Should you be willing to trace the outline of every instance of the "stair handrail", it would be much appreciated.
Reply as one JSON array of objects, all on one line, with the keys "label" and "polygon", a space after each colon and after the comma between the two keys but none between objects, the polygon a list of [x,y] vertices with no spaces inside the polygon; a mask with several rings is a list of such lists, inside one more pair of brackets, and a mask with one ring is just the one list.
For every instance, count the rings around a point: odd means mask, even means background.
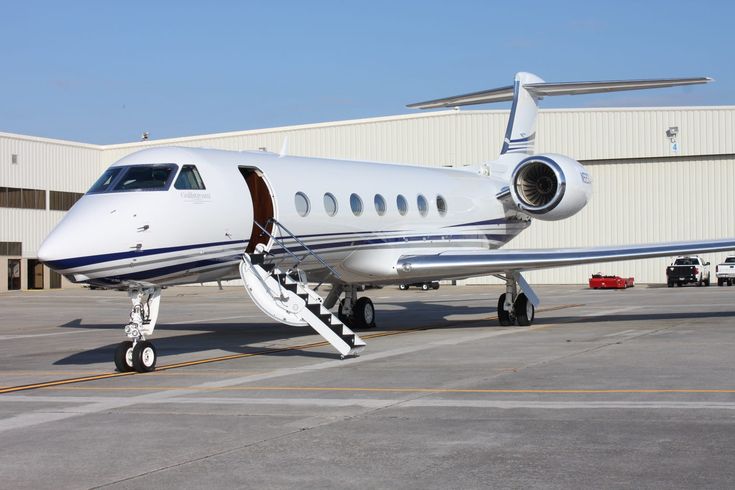
[{"label": "stair handrail", "polygon": [[[269,218],[264,227],[254,220],[254,224],[259,228],[268,236],[276,241],[281,247],[285,251],[296,260],[295,268],[308,256],[311,255],[327,269],[328,269],[331,275],[338,279],[340,278],[339,273],[332,267],[320,256],[309,247],[300,239],[281,223],[274,218]],[[303,257],[299,257],[289,249],[281,239],[285,230],[288,238],[294,239],[308,253]],[[268,224],[275,224],[281,231],[281,237],[277,237],[267,230]]]}]

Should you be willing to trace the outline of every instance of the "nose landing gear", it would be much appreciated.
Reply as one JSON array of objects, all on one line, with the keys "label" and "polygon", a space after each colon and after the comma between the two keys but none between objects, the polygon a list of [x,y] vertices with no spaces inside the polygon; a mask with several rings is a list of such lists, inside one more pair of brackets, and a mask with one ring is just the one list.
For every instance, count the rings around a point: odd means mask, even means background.
[{"label": "nose landing gear", "polygon": [[125,327],[125,333],[131,340],[123,341],[117,346],[114,357],[115,366],[119,372],[125,372],[136,371],[141,373],[154,371],[156,365],[157,353],[153,344],[149,341],[145,340],[145,336],[153,334],[159,310],[161,289],[157,287],[152,288],[131,289],[128,293],[133,305],[131,310],[129,323]]}]

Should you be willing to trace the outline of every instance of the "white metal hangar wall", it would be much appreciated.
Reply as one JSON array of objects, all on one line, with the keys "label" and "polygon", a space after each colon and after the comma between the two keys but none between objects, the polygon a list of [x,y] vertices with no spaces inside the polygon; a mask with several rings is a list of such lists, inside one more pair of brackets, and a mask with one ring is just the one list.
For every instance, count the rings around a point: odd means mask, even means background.
[{"label": "white metal hangar wall", "polygon": [[[572,156],[587,166],[594,180],[594,197],[588,206],[573,219],[553,223],[535,221],[532,227],[508,245],[515,248],[571,247],[729,237],[735,236],[735,206],[729,200],[728,190],[735,180],[735,107],[672,107],[664,108],[636,108],[541,110],[536,152],[555,152]],[[59,220],[70,197],[62,193],[83,193],[109,164],[130,153],[147,147],[164,145],[197,146],[236,150],[279,150],[287,135],[289,154],[434,166],[459,166],[492,160],[499,154],[509,111],[447,111],[217,134],[104,146],[91,145],[0,133],[0,271],[5,271],[10,260],[21,259],[21,288],[34,286],[33,259],[43,237]],[[595,271],[634,276],[638,282],[662,283],[668,258],[556,269],[527,274],[533,283],[583,283]],[[3,197],[3,189],[43,190],[46,200],[39,204],[40,192],[26,192],[36,208],[21,208],[23,197]],[[677,127],[676,149],[666,131]],[[709,254],[706,258],[715,264],[726,254]],[[493,278],[471,279],[471,283],[496,282]],[[51,278],[45,270],[43,286],[48,288]],[[2,272],[0,291],[8,289]],[[17,245],[22,245],[22,254],[7,254],[18,251]]]},{"label": "white metal hangar wall", "polygon": [[70,284],[65,279],[34,260],[40,244],[48,233],[61,219],[65,213],[99,175],[102,150],[101,146],[27,136],[0,133],[0,291],[57,288]]}]

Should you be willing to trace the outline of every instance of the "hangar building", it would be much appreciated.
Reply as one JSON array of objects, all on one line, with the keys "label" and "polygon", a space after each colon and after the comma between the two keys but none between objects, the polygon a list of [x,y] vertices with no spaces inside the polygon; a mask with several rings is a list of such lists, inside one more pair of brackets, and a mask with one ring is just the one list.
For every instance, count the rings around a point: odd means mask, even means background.
[{"label": "hangar building", "polygon": [[[569,109],[548,109],[539,111],[537,153],[557,152],[574,157],[586,166],[593,178],[594,194],[586,209],[566,221],[548,223],[537,221],[508,246],[515,248],[580,247],[735,237],[735,207],[730,196],[735,179],[735,106],[729,106],[696,107]],[[4,133],[0,133],[0,290],[57,288],[70,284],[34,259],[42,240],[107,166],[123,156],[146,147],[165,145],[208,147],[232,150],[279,150],[287,135],[289,154],[433,166],[460,166],[492,160],[499,154],[509,111],[447,111],[234,132],[103,146]],[[641,283],[663,283],[669,258],[645,260],[589,265],[532,272],[526,277],[535,284],[576,284],[586,282],[590,274],[598,271],[634,277]],[[727,254],[715,253],[706,255],[713,267]],[[494,277],[468,280],[473,283],[496,283]]]}]

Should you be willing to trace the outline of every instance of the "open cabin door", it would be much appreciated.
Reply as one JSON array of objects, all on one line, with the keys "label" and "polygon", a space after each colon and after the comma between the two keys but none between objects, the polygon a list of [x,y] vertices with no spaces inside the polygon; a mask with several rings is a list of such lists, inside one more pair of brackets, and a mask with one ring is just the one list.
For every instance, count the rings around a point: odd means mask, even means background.
[{"label": "open cabin door", "polygon": [[[253,220],[262,226],[267,229],[268,233],[272,233],[273,224],[268,221],[274,217],[274,213],[273,196],[260,170],[252,167],[239,167],[240,172],[247,184],[252,201],[253,209]],[[252,253],[258,243],[263,243],[269,250],[269,245],[270,237],[265,235],[260,228],[253,222],[250,239],[246,249],[246,253]]]}]

